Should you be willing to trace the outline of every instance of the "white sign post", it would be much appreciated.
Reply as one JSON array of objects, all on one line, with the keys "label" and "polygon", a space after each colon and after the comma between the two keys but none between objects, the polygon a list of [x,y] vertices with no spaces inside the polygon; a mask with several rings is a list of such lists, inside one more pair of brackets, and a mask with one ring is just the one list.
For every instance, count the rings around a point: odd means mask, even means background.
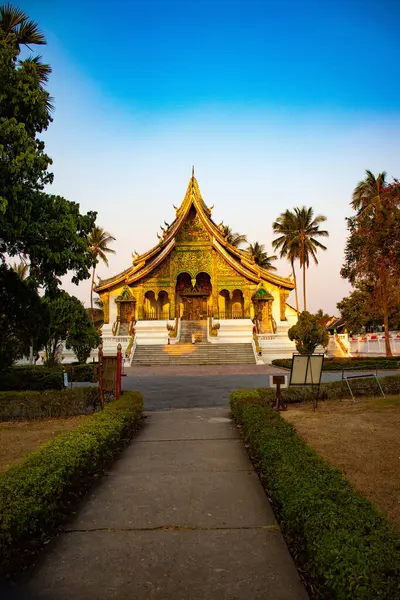
[{"label": "white sign post", "polygon": [[324,357],[324,354],[293,354],[289,386],[317,386],[318,390],[316,399],[314,402],[314,408],[317,408]]}]

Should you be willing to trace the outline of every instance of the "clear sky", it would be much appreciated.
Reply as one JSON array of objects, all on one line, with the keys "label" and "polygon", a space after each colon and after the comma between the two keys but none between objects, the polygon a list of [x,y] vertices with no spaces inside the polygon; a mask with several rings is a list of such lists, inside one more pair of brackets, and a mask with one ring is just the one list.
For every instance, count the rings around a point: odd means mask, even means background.
[{"label": "clear sky", "polygon": [[[304,204],[327,216],[328,251],[320,255],[320,265],[310,269],[308,279],[309,309],[336,312],[336,304],[350,289],[340,275],[352,190],[368,168],[375,173],[386,169],[389,177],[400,177],[400,45],[398,31],[400,4],[397,0],[263,0],[177,0],[103,1],[25,0],[18,4],[42,27],[49,45],[39,50],[54,69],[48,88],[55,100],[54,122],[45,136],[47,150],[54,161],[54,192],[80,203],[82,211],[98,210],[98,223],[115,236],[116,257],[110,257],[110,269],[100,265],[97,273],[106,278],[130,265],[132,251],[144,252],[156,243],[159,226],[174,219],[173,205],[181,204],[194,164],[204,201],[215,206],[213,218],[231,225],[235,231],[247,234],[250,241],[264,242],[271,253],[272,221],[285,209]],[[78,288],[67,282],[64,287],[88,303],[90,283],[85,282]],[[277,264],[281,275],[289,275],[289,265],[283,261]]]}]

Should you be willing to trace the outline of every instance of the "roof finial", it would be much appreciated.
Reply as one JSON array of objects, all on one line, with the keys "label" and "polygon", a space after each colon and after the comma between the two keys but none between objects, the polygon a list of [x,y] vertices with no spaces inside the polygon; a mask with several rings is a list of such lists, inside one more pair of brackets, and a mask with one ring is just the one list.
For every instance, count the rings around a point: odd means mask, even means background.
[{"label": "roof finial", "polygon": [[192,165],[192,177],[194,177],[194,165]]}]

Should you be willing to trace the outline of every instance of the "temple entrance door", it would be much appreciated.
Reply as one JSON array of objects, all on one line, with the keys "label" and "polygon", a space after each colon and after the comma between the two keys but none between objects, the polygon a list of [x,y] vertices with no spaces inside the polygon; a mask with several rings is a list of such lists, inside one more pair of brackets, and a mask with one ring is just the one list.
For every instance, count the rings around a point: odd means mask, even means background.
[{"label": "temple entrance door", "polygon": [[134,302],[121,302],[120,305],[120,322],[123,323],[129,323],[134,316]]},{"label": "temple entrance door", "polygon": [[194,296],[190,297],[188,296],[183,298],[184,305],[184,309],[183,318],[186,318],[188,320],[203,320],[207,318],[207,296]]}]

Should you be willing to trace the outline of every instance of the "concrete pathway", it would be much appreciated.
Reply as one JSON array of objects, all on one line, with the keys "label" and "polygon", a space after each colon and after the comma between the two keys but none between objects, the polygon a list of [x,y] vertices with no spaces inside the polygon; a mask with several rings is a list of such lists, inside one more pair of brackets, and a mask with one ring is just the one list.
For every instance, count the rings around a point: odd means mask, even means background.
[{"label": "concrete pathway", "polygon": [[153,412],[148,415],[142,430],[84,502],[76,517],[50,546],[31,579],[20,588],[18,598],[33,600],[123,600],[127,599],[138,600],[307,600],[307,595],[299,578],[260,482],[247,457],[244,446],[226,409],[210,408]]}]

